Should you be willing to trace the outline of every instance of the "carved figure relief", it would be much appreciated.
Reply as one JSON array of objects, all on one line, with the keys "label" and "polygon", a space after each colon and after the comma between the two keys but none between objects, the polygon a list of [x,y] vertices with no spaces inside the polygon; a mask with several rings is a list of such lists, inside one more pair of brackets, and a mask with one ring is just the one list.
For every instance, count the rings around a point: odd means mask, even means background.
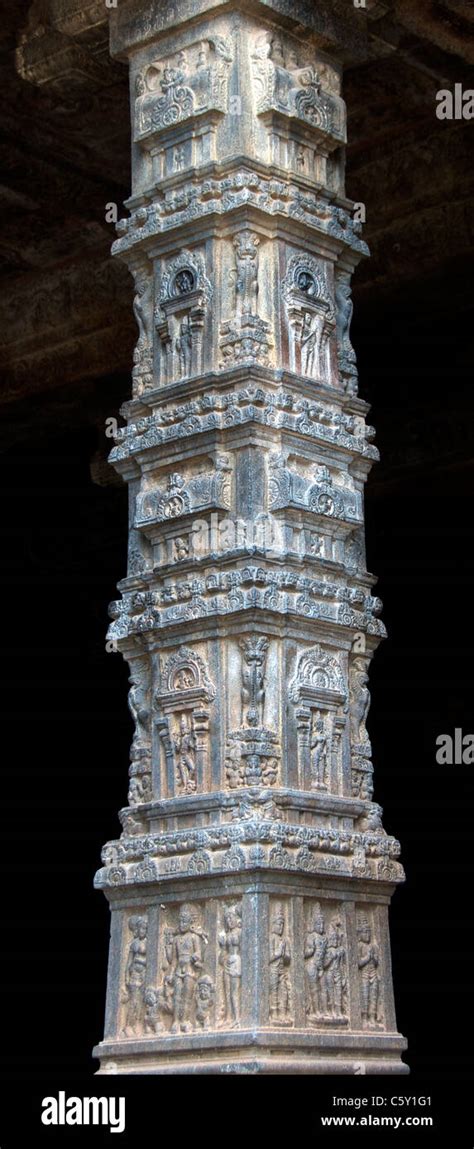
[{"label": "carved figure relief", "polygon": [[291,256],[282,285],[282,293],[285,304],[290,340],[290,369],[311,378],[331,381],[330,340],[335,328],[336,319],[330,290],[326,281],[323,262],[310,255],[302,253]]},{"label": "carved figure relief", "polygon": [[219,959],[222,970],[222,1009],[221,1018],[223,1025],[235,1028],[239,1026],[241,1003],[241,987],[242,969],[241,954],[242,932],[241,909],[240,905],[236,904],[224,909],[224,917],[223,928],[218,935],[218,942],[220,950]]},{"label": "carved figure relief", "polygon": [[159,59],[150,64],[136,78],[135,128],[135,139],[151,144],[156,135],[190,118],[208,111],[217,111],[224,113],[227,109],[228,78],[232,55],[230,42],[217,36],[198,42],[174,55]]},{"label": "carved figure relief", "polygon": [[257,726],[263,723],[263,715],[265,699],[265,677],[266,657],[268,649],[268,640],[263,637],[256,637],[252,636],[241,640],[240,647],[243,655],[242,672],[242,725]]},{"label": "carved figure relief", "polygon": [[328,768],[330,760],[330,745],[325,727],[325,723],[319,711],[314,716],[311,731],[311,741],[310,745],[311,753],[311,789],[327,789]]},{"label": "carved figure relief", "polygon": [[296,717],[298,740],[298,759],[300,784],[306,788],[317,790],[331,789],[335,786],[339,791],[341,768],[340,753],[345,722],[345,707],[347,691],[338,659],[318,646],[299,655],[295,676],[290,682],[289,693],[290,700],[297,706]]},{"label": "carved figure relief", "polygon": [[172,993],[171,998],[172,1018],[171,1033],[188,1032],[195,1028],[197,1004],[197,984],[203,972],[203,957],[208,941],[192,905],[185,904],[180,907],[178,919],[178,926],[176,930],[167,929],[165,937],[165,980]]},{"label": "carved figure relief", "polygon": [[150,683],[150,669],[146,658],[134,659],[131,665],[131,675],[129,679],[131,686],[128,697],[128,704],[135,726],[130,755],[130,779],[128,799],[130,805],[134,806],[150,800],[152,795],[151,780],[151,706]]},{"label": "carved figure relief", "polygon": [[383,1022],[381,1010],[380,991],[381,987],[379,947],[373,937],[373,928],[369,920],[364,914],[359,914],[357,925],[358,947],[358,964],[360,984],[360,995],[362,1022],[363,1026],[368,1028],[381,1026]]},{"label": "carved figure relief", "polygon": [[165,266],[160,278],[154,315],[154,321],[158,336],[160,382],[165,383],[188,378],[202,372],[204,368],[203,352],[205,322],[212,296],[212,288],[206,274],[204,257],[198,252],[185,249],[174,259]]},{"label": "carved figure relief", "polygon": [[187,717],[184,713],[179,720],[178,732],[174,740],[176,754],[178,778],[178,787],[188,793],[196,791],[196,737],[192,725],[192,713],[191,722],[189,726]]},{"label": "carved figure relief", "polygon": [[270,921],[269,974],[269,1009],[270,1021],[279,1025],[290,1024],[292,1007],[291,996],[291,983],[290,974],[292,959],[291,948],[288,936],[285,915],[283,908],[277,904],[273,910]]},{"label": "carved figure relief", "polygon": [[269,334],[270,326],[258,313],[259,283],[259,258],[260,236],[248,229],[244,229],[236,234],[233,241],[235,264],[231,271],[230,280],[233,296],[232,318],[221,325],[221,348],[223,356],[223,366],[230,365],[235,361],[248,360],[264,365],[268,364],[271,345]]},{"label": "carved figure relief", "polygon": [[351,723],[351,742],[353,754],[371,759],[371,746],[366,727],[366,722],[370,706],[370,693],[368,687],[369,678],[367,669],[368,663],[366,658],[358,657],[352,660],[350,667],[350,701]]},{"label": "carved figure relief", "polygon": [[162,669],[160,687],[154,698],[157,715],[156,723],[163,747],[169,789],[171,793],[186,794],[193,793],[203,785],[207,778],[209,759],[209,705],[215,697],[216,690],[208,675],[207,667],[200,655],[184,645],[167,659]]},{"label": "carved figure relief", "polygon": [[337,270],[335,282],[336,328],[338,363],[339,370],[346,392],[352,396],[356,395],[358,390],[358,377],[355,353],[350,340],[350,329],[353,312],[353,306],[351,292],[351,277],[349,273]]},{"label": "carved figure relief", "polygon": [[134,1037],[141,1031],[143,1020],[144,996],[146,980],[147,948],[147,932],[148,924],[146,916],[134,915],[129,920],[128,926],[133,938],[129,946],[124,978],[124,991],[122,1000],[125,1007],[125,1019],[122,1034],[127,1037]]},{"label": "carved figure relief", "polygon": [[325,919],[319,902],[310,909],[304,949],[306,980],[306,1012],[310,1023],[347,1023],[347,974],[346,965],[347,959],[344,934],[340,920],[336,917],[327,931]]},{"label": "carved figure relief", "polygon": [[133,371],[134,391],[134,396],[138,397],[153,386],[153,324],[154,288],[152,270],[145,267],[134,269],[135,291],[133,302],[133,309],[139,332],[139,336],[134,353],[134,367]]}]

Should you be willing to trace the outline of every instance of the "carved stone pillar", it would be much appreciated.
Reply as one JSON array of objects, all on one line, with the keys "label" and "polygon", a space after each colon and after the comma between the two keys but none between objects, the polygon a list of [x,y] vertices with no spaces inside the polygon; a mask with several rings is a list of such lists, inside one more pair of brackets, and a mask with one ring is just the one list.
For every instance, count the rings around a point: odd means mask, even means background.
[{"label": "carved stone pillar", "polygon": [[129,485],[131,546],[120,600],[113,604],[109,637],[131,665],[130,708],[135,722],[129,803],[120,813],[123,834],[105,847],[96,881],[113,909],[106,1038],[95,1050],[104,1072],[216,1072],[341,1073],[404,1073],[403,1042],[395,1027],[386,916],[390,896],[403,877],[397,841],[386,834],[372,797],[368,665],[384,632],[365,561],[363,487],[377,452],[365,420],[368,408],[357,396],[356,367],[350,341],[350,277],[366,248],[344,191],[345,106],[341,96],[341,61],[363,53],[364,15],[348,4],[336,18],[333,4],[288,0],[158,3],[153,0],[122,0],[111,16],[112,53],[131,65],[133,190],[114,250],[135,274],[135,312],[139,328],[133,392],[110,460]]}]

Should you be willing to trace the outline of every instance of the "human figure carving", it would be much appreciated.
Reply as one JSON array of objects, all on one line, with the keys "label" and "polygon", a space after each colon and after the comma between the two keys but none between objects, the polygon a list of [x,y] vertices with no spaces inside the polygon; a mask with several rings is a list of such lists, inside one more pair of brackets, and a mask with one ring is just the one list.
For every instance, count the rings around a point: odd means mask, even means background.
[{"label": "human figure carving", "polygon": [[290,983],[289,968],[291,964],[291,951],[290,944],[285,931],[285,915],[281,909],[276,909],[271,922],[269,967],[269,991],[270,1019],[274,1021],[287,1019],[290,1012],[291,988]]},{"label": "human figure carving", "polygon": [[256,315],[259,289],[258,276],[259,267],[258,248],[260,241],[257,235],[248,230],[244,230],[236,235],[234,242],[234,248],[236,255],[236,269],[231,273],[235,283],[236,299],[236,312],[238,317],[245,315]]},{"label": "human figure carving", "polygon": [[327,949],[327,940],[324,920],[318,902],[314,911],[312,926],[306,934],[304,953],[306,965],[306,974],[308,994],[307,999],[307,1013],[311,1016],[327,1016],[329,1012],[329,997],[327,983],[323,976],[326,967]]},{"label": "human figure carving", "polygon": [[133,939],[130,943],[124,978],[125,990],[123,1001],[126,1005],[125,1024],[123,1032],[125,1036],[134,1036],[139,1030],[141,1026],[146,973],[147,943],[147,917],[134,915],[129,920],[129,928]]},{"label": "human figure carving", "polygon": [[176,350],[178,354],[180,372],[182,377],[186,377],[190,375],[192,370],[192,335],[191,322],[189,317],[185,317],[180,324],[180,334],[176,341]]},{"label": "human figure carving", "polygon": [[213,1008],[215,993],[214,984],[211,978],[207,975],[202,975],[197,982],[196,1005],[196,1023],[202,1029],[208,1029],[211,1023],[211,1013]]},{"label": "human figure carving", "polygon": [[151,346],[152,340],[153,318],[153,277],[142,274],[136,274],[135,279],[135,295],[133,301],[133,310],[139,331],[138,350],[148,350]]},{"label": "human figure carving", "polygon": [[223,1004],[222,1017],[224,1022],[234,1028],[238,1026],[240,1018],[241,964],[241,947],[242,931],[240,906],[227,907],[224,913],[224,929],[218,934],[218,941],[220,949],[219,961],[223,970]]},{"label": "human figure carving", "polygon": [[351,723],[351,739],[353,745],[368,743],[368,736],[366,726],[366,721],[370,706],[371,699],[367,684],[369,680],[365,661],[360,658],[356,658],[352,665],[350,679]]},{"label": "human figure carving", "polygon": [[344,946],[344,937],[339,919],[338,920],[333,923],[328,936],[328,946],[326,958],[327,965],[326,970],[327,985],[331,1014],[341,1018],[344,1014],[344,996],[346,989],[346,974],[345,970],[346,952]]},{"label": "human figure carving", "polygon": [[132,745],[132,754],[147,745],[149,734],[148,728],[149,720],[149,683],[147,667],[137,664],[133,666],[129,681],[131,685],[128,697],[129,709],[135,724],[135,730]]},{"label": "human figure carving", "polygon": [[317,317],[305,311],[303,322],[303,326],[301,336],[301,365],[303,374],[314,377],[317,363],[318,338],[317,321]]},{"label": "human figure carving", "polygon": [[203,968],[203,951],[208,940],[202,930],[195,925],[193,908],[185,903],[180,909],[179,914],[178,931],[167,935],[165,941],[165,951],[169,969],[168,977],[173,983],[173,1017],[171,1033],[188,1032],[193,1028],[196,985],[197,980]]},{"label": "human figure carving", "polygon": [[360,974],[361,996],[361,1011],[363,1023],[367,1025],[376,1025],[380,1023],[379,1009],[380,987],[379,964],[380,966],[379,949],[377,943],[372,941],[372,929],[366,917],[359,919],[358,932],[358,942],[359,946],[358,963]]},{"label": "human figure carving", "polygon": [[325,788],[329,753],[329,743],[327,735],[325,731],[324,721],[318,713],[312,727],[310,747],[311,753],[311,787],[315,789]]},{"label": "human figure carving", "polygon": [[188,727],[186,715],[183,714],[179,721],[179,731],[174,743],[177,757],[177,763],[179,782],[186,793],[193,792],[196,788],[196,762],[195,758],[196,746],[196,738],[192,726]]}]

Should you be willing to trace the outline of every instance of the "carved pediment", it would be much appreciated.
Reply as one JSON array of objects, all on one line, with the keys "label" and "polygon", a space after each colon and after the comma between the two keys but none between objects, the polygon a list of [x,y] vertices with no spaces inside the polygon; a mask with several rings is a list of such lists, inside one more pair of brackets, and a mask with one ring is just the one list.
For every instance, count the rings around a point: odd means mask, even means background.
[{"label": "carved pediment", "polygon": [[299,656],[295,676],[290,684],[289,691],[289,696],[292,702],[296,703],[303,702],[310,706],[318,705],[339,704],[345,701],[347,691],[343,675],[338,658],[324,651],[319,645]]},{"label": "carved pediment", "polygon": [[303,475],[289,466],[284,454],[272,454],[269,459],[269,505],[272,511],[289,507],[305,509],[315,514],[344,521],[359,521],[361,517],[358,494],[348,488],[335,484],[327,467],[317,467],[315,481]]},{"label": "carved pediment", "polygon": [[253,72],[258,115],[278,114],[311,127],[319,134],[328,150],[332,150],[345,142],[345,105],[340,97],[323,89],[320,75],[314,66],[301,62],[295,49],[283,45],[282,41],[262,36],[256,42],[252,56]]},{"label": "carved pediment", "polygon": [[229,42],[218,35],[206,40],[197,42],[176,54],[155,60],[139,73],[136,80],[135,139],[139,141],[150,141],[155,135],[208,111],[218,111],[224,113],[227,109],[228,77],[232,54]]}]

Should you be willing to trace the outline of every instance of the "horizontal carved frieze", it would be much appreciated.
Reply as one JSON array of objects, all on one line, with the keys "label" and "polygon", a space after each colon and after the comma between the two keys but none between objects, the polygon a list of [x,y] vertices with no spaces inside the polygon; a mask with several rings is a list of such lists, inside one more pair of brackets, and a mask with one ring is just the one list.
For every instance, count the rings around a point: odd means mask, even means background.
[{"label": "horizontal carved frieze", "polygon": [[225,215],[243,206],[253,207],[271,216],[283,216],[304,224],[339,242],[359,256],[369,255],[368,246],[361,237],[362,224],[352,217],[348,209],[311,190],[307,182],[265,176],[246,167],[225,176],[184,182],[178,176],[172,187],[155,191],[152,202],[135,209],[129,218],[122,218],[117,225],[118,238],[112,248],[113,254],[121,255],[156,236],[197,219],[212,215]]},{"label": "horizontal carved frieze", "polygon": [[251,423],[269,426],[333,445],[351,453],[354,458],[358,456],[376,462],[379,457],[378,449],[370,441],[374,435],[371,427],[364,427],[364,433],[352,417],[317,402],[298,398],[290,393],[269,391],[256,387],[224,393],[210,393],[185,403],[158,409],[155,413],[118,430],[116,435],[117,445],[110,454],[110,463],[115,464],[138,455],[142,452],[169,442],[214,430],[222,430]]}]

